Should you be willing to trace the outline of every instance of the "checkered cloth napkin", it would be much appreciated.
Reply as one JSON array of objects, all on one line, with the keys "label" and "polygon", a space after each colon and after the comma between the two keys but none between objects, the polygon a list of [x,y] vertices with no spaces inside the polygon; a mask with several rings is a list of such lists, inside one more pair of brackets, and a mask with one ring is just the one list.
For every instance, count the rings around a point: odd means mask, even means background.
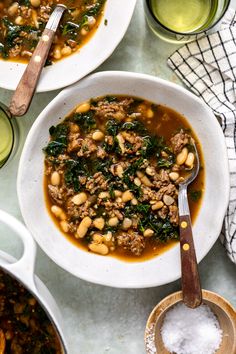
[{"label": "checkered cloth napkin", "polygon": [[236,264],[236,13],[234,9],[229,9],[226,14],[222,23],[220,30],[216,32],[203,37],[182,47],[168,58],[168,64],[181,79],[196,95],[200,96],[213,111],[215,115],[221,117],[221,125],[225,136],[228,153],[231,186],[230,191],[230,200],[227,211],[221,237],[223,243],[231,260]]}]

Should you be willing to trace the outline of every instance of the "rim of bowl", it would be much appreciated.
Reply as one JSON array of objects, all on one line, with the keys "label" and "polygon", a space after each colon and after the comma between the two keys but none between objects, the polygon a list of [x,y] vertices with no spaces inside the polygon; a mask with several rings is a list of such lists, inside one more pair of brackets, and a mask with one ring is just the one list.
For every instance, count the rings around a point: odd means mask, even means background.
[{"label": "rim of bowl", "polygon": [[[61,101],[63,100],[67,93],[83,83],[92,82],[96,79],[112,78],[114,80],[123,79],[128,80],[132,78],[140,80],[150,81],[155,84],[161,84],[179,91],[207,109],[210,115],[214,115],[213,114],[209,107],[198,97],[184,88],[174,83],[149,75],[130,72],[116,71],[106,71],[89,75],[78,83],[62,90],[43,110],[33,124],[27,137],[22,153],[19,164],[17,180],[17,193],[21,212],[27,227],[31,230],[31,225],[29,219],[26,214],[26,209],[24,206],[24,192],[21,187],[21,176],[23,173],[24,167],[23,163],[30,147],[29,143],[34,134],[35,131],[39,129],[40,125],[46,118],[48,112]],[[36,237],[32,231],[30,231],[38,244],[42,249],[58,266],[79,278],[96,284],[120,288],[145,288],[163,285],[174,281],[180,278],[181,274],[181,270],[172,275],[169,275],[167,281],[147,281],[138,279],[129,284],[114,278],[110,279],[99,278],[99,280],[93,275],[78,272],[78,269],[74,269],[66,265],[62,257],[52,255],[45,245]],[[223,204],[223,208],[221,205],[221,215],[217,220],[217,228],[215,223],[214,227],[215,227],[214,233],[218,237],[211,237],[208,247],[198,255],[198,263],[204,258],[213,246],[220,234],[229,199],[230,185],[228,158],[225,162],[224,176],[225,178],[225,190]],[[220,126],[216,120],[215,130],[216,128],[218,134],[222,139],[222,147],[224,140],[225,157],[227,157],[227,151],[223,133]],[[174,245],[171,250],[180,246],[178,245]],[[139,262],[144,264],[147,262]],[[134,263],[126,263],[130,265]]]}]

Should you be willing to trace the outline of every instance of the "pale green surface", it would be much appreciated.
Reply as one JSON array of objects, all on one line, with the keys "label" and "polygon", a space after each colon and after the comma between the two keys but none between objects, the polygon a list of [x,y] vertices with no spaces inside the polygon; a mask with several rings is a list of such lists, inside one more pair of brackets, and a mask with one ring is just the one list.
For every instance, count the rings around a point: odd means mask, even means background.
[{"label": "pale green surface", "polygon": [[[144,354],[143,335],[146,321],[151,310],[163,297],[180,288],[179,282],[156,288],[137,290],[131,290],[115,289],[91,284],[75,278],[59,268],[52,262],[39,249],[36,272],[49,288],[59,305],[65,322],[66,333],[68,337],[70,354]],[[166,57],[175,50],[176,46],[162,42],[149,31],[145,24],[141,0],[138,1],[134,16],[124,39],[111,57],[101,66],[98,70],[122,70],[140,72],[152,74],[175,82],[179,81],[166,65]],[[33,121],[41,111],[55,96],[57,92],[37,94],[32,103],[29,113],[24,118],[19,118],[20,132],[20,146],[14,159],[8,164],[6,168],[0,171],[0,207],[21,219],[20,213],[16,196],[16,178],[18,161],[25,137]],[[219,240],[200,265],[200,271],[203,288],[217,292],[228,299],[236,307],[236,267],[227,257],[224,249]],[[18,250],[20,245],[0,229],[1,235],[1,248],[13,254],[19,254]],[[8,105],[11,93],[0,89],[0,100]],[[236,7],[236,0],[232,4]],[[37,207],[37,200],[34,207]]]}]

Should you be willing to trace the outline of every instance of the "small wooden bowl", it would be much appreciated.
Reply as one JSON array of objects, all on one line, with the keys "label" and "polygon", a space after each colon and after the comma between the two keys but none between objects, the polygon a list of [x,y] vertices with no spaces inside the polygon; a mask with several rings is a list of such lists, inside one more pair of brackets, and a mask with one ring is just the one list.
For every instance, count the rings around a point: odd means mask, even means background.
[{"label": "small wooden bowl", "polygon": [[[203,303],[209,306],[215,315],[216,315],[223,333],[221,345],[216,354],[236,354],[236,311],[229,302],[217,294],[206,290],[202,290]],[[171,354],[164,346],[161,334],[161,329],[166,312],[172,308],[172,307],[183,300],[182,291],[179,291],[168,296],[161,301],[153,310],[149,317],[146,325],[145,336],[146,353],[149,354],[159,353],[164,354]]]}]

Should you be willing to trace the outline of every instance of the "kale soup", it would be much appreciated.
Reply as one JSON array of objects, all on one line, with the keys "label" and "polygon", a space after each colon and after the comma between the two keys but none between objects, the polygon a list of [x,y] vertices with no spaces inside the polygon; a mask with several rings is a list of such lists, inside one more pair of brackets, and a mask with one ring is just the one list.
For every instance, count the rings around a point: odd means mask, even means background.
[{"label": "kale soup", "polygon": [[23,62],[29,61],[49,18],[49,17],[57,3],[66,5],[68,9],[64,14],[57,32],[49,54],[47,64],[50,64],[77,51],[79,48],[89,40],[98,27],[102,16],[106,0],[20,0],[16,1],[12,0],[4,0],[0,2],[0,58],[13,60]]},{"label": "kale soup", "polygon": [[[199,174],[190,187],[188,193],[192,219],[194,223],[200,205],[204,188],[204,165],[199,141],[185,118],[174,110],[139,98],[127,96],[107,96],[92,99],[79,105],[59,124],[50,128],[50,141],[44,149],[45,157],[45,192],[48,209],[56,224],[68,239],[85,250],[105,256],[110,255],[128,261],[143,261],[158,255],[178,242],[179,237],[178,226],[178,186],[191,171],[194,166],[195,156],[193,152],[194,141],[199,153],[201,166]],[[185,155],[185,159],[180,162],[180,156]]]}]

